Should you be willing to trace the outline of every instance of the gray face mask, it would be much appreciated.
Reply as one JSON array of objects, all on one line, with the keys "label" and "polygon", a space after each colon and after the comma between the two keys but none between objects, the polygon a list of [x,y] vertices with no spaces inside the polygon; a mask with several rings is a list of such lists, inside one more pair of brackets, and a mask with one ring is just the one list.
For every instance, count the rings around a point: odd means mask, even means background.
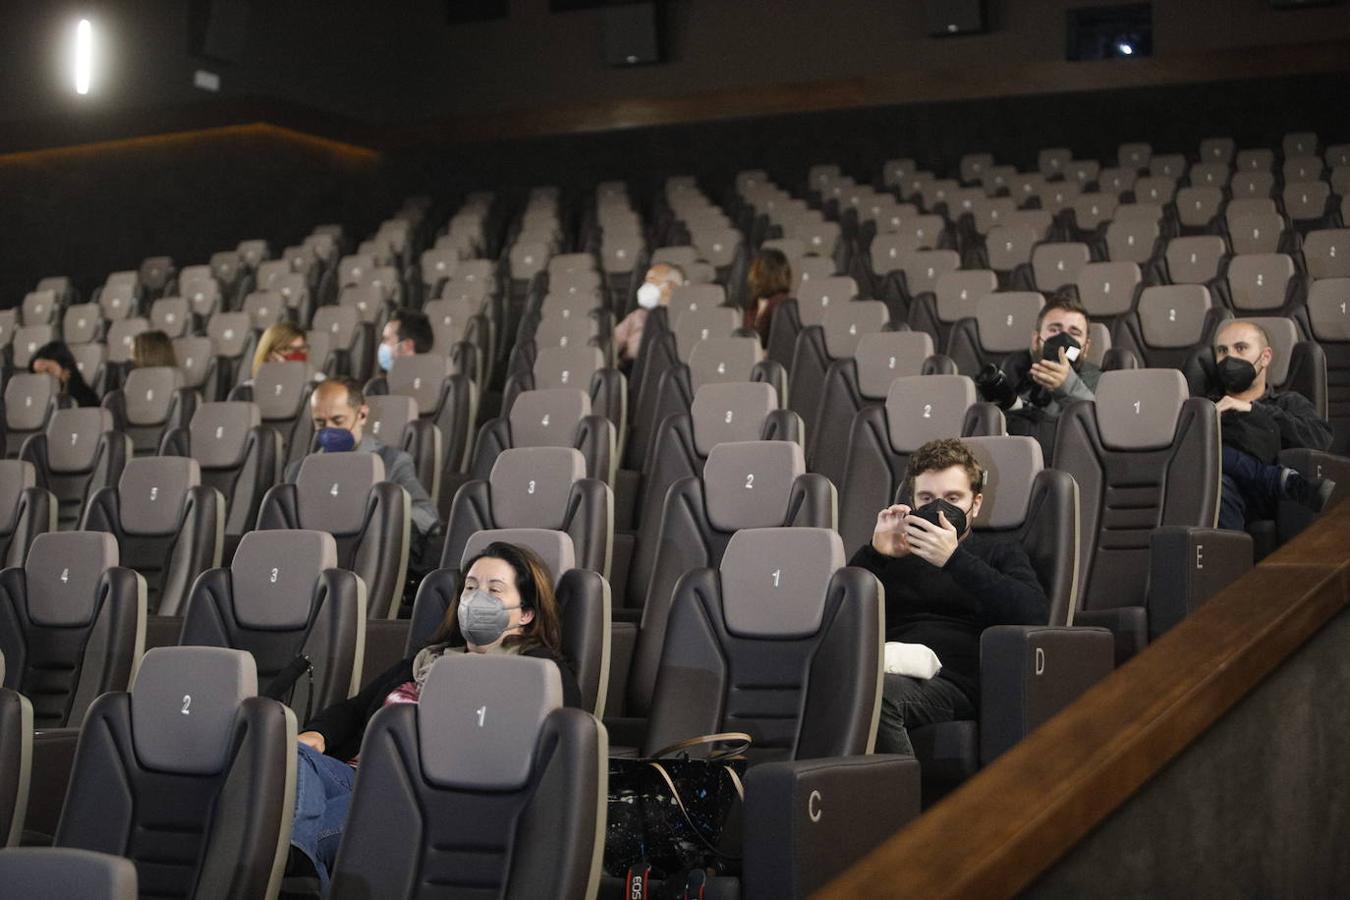
[{"label": "gray face mask", "polygon": [[461,632],[467,642],[476,646],[488,646],[499,640],[510,625],[510,610],[518,607],[506,607],[500,599],[481,589],[477,589],[461,597],[457,615]]}]

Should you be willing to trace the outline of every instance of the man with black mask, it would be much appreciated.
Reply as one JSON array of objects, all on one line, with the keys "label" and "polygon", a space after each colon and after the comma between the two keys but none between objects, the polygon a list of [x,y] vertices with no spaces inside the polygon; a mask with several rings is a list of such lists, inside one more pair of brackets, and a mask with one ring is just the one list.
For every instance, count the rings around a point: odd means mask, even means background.
[{"label": "man with black mask", "polygon": [[1268,387],[1267,376],[1274,352],[1266,332],[1258,324],[1236,319],[1220,328],[1214,339],[1215,381],[1211,396],[1220,412],[1223,447],[1223,486],[1219,524],[1224,529],[1243,530],[1250,521],[1274,518],[1279,499],[1294,500],[1319,513],[1329,500],[1336,484],[1328,479],[1305,479],[1297,471],[1275,464],[1281,449],[1301,448],[1327,451],[1333,440],[1333,431],[1308,399],[1293,391],[1278,392]]},{"label": "man with black mask", "polygon": [[976,385],[983,399],[997,404],[1007,412],[1008,433],[1034,436],[1040,440],[1048,460],[1053,448],[1054,425],[1066,404],[1074,400],[1093,400],[1102,369],[1086,359],[1090,345],[1087,312],[1077,301],[1062,295],[1052,295],[1040,311],[1030,350],[1010,354],[999,367],[989,363],[976,377]]},{"label": "man with black mask", "polygon": [[980,635],[985,628],[1002,624],[1044,625],[1048,618],[1048,600],[1020,543],[972,534],[971,527],[981,508],[984,473],[968,447],[955,438],[923,444],[910,458],[904,486],[912,504],[891,505],[879,513],[872,543],[856,551],[849,565],[865,568],[877,576],[885,590],[886,671],[876,751],[913,755],[907,728],[950,721],[975,719],[978,707]]}]

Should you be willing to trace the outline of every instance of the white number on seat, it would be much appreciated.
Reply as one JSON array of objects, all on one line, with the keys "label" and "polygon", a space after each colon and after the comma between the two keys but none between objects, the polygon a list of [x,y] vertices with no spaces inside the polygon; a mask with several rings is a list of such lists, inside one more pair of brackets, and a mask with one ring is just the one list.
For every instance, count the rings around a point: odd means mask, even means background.
[{"label": "white number on seat", "polygon": [[924,404],[923,411],[923,418],[932,418],[932,404]]},{"label": "white number on seat", "polygon": [[717,370],[718,374],[725,374],[726,368],[726,363],[721,361],[718,365]]},{"label": "white number on seat", "polygon": [[733,410],[729,410],[726,411],[724,419],[724,424],[730,424],[733,420],[734,414]]},{"label": "white number on seat", "polygon": [[486,710],[486,705],[480,707],[476,710],[477,726],[481,728],[484,727]]},{"label": "white number on seat", "polygon": [[536,480],[531,480],[528,482],[527,493],[534,494],[536,490]]},{"label": "white number on seat", "polygon": [[152,486],[150,490],[149,497],[150,501],[154,502],[157,501],[158,493],[158,486]]},{"label": "white number on seat", "polygon": [[190,715],[191,696],[188,694],[183,695],[182,705],[180,711],[182,715]]},{"label": "white number on seat", "polygon": [[746,478],[745,489],[749,490],[753,490],[754,480],[754,473],[748,473]]},{"label": "white number on seat", "polygon": [[63,584],[68,583],[69,577],[69,568],[64,568],[60,576],[60,580]]},{"label": "white number on seat", "polygon": [[1169,309],[1169,314],[1168,318],[1169,322],[1176,322],[1176,311],[1173,307],[1173,309]]},{"label": "white number on seat", "polygon": [[339,496],[339,487],[338,483],[333,483],[331,487],[329,492],[331,496],[335,497]]},{"label": "white number on seat", "polygon": [[781,569],[776,569],[771,573],[773,578],[774,586],[776,589],[780,583]]},{"label": "white number on seat", "polygon": [[545,414],[541,422],[541,426],[548,427],[550,423],[550,418],[551,418],[549,414]]},{"label": "white number on seat", "polygon": [[896,366],[896,357],[890,356],[888,362],[888,368],[893,370]]},{"label": "white number on seat", "polygon": [[1136,400],[1133,404],[1135,414],[1137,415],[1141,413],[1141,401]]},{"label": "white number on seat", "polygon": [[570,370],[564,370],[561,374],[560,382],[564,384],[568,383],[570,374]]},{"label": "white number on seat", "polygon": [[270,583],[276,583],[278,579],[279,573],[279,569],[275,567],[271,569],[270,577],[269,579]]}]

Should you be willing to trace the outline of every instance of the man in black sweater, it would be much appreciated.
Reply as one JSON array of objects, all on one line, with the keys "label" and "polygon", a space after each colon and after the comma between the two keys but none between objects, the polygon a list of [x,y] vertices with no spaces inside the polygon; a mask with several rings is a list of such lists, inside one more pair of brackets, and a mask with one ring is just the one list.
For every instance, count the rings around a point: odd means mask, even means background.
[{"label": "man in black sweater", "polygon": [[980,637],[984,628],[1001,624],[1047,624],[1048,601],[1025,552],[1017,542],[973,535],[970,528],[981,507],[984,473],[968,448],[957,439],[926,443],[911,456],[905,482],[914,506],[895,504],[879,512],[872,543],[858,550],[849,564],[873,571],[885,589],[886,641],[923,645],[936,654],[941,667],[933,677],[886,671],[877,752],[913,754],[906,728],[977,717]]}]

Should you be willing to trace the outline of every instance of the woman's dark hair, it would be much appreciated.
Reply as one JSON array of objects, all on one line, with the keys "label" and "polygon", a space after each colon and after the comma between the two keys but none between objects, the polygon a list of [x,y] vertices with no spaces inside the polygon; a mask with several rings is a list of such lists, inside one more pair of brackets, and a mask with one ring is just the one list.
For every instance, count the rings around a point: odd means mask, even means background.
[{"label": "woman's dark hair", "polygon": [[133,360],[136,368],[155,367],[174,367],[178,364],[171,340],[165,332],[158,330],[151,330],[135,335],[133,346]]},{"label": "woman's dark hair", "polygon": [[747,300],[753,306],[759,299],[791,291],[793,287],[791,266],[786,255],[777,249],[769,248],[760,251],[755,258],[747,276]]},{"label": "woman's dark hair", "polygon": [[[518,646],[523,652],[543,645],[561,656],[561,618],[554,590],[552,573],[538,555],[528,548],[504,542],[493,542],[463,566],[464,578],[475,563],[482,558],[494,558],[506,562],[513,570],[523,609],[532,609],[535,614],[531,622],[523,626],[521,635],[507,635],[503,642],[503,646]],[[460,589],[449,605],[444,618],[429,643],[463,645],[465,641],[458,624],[458,609],[463,590],[462,580]]]},{"label": "woman's dark hair", "polygon": [[34,363],[42,359],[53,361],[67,373],[67,379],[63,386],[64,394],[79,401],[80,395],[87,395],[97,403],[97,396],[91,387],[86,382],[68,345],[61,341],[51,341],[38,349],[31,357],[28,368],[30,372],[34,371]]}]

